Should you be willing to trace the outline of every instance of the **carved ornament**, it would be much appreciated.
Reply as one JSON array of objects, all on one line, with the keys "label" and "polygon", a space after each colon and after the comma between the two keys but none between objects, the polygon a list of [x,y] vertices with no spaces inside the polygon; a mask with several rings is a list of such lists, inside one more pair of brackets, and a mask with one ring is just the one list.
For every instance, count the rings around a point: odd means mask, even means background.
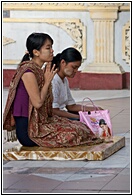
[{"label": "carved ornament", "polygon": [[46,23],[54,25],[62,29],[67,32],[68,35],[73,39],[75,43],[73,47],[74,47],[81,52],[84,60],[86,57],[86,29],[84,25],[81,21],[82,20],[76,19],[44,19],[34,18],[36,19],[30,18],[31,19],[27,18],[28,19],[22,18],[3,18],[3,21],[11,23],[9,22],[16,23],[14,22],[23,23],[21,22],[26,23],[26,22],[33,23],[37,23],[35,22],[42,23]]},{"label": "carved ornament", "polygon": [[10,38],[3,36],[3,45],[11,44],[12,43],[16,42],[16,41]]},{"label": "carved ornament", "polygon": [[62,22],[53,22],[55,23],[50,22],[49,24],[52,24],[60,28],[61,28],[67,32],[67,33],[74,41],[75,42],[74,47],[82,54],[83,58],[86,58],[86,51],[84,51],[84,46],[82,45],[87,44],[84,41],[84,40],[86,37],[85,27],[81,21],[80,20],[74,21],[74,20],[71,22],[66,22],[68,21]]},{"label": "carved ornament", "polygon": [[118,6],[116,7],[123,6],[125,4],[123,3],[87,3],[88,6],[97,6],[108,7],[112,6],[110,7],[114,6]]},{"label": "carved ornament", "polygon": [[97,3],[89,3],[87,2],[83,3],[79,2],[73,3],[74,2],[65,3],[67,2],[61,3],[49,3],[45,2],[41,3],[37,2],[27,3],[22,3],[18,2],[16,3],[3,3],[3,9],[6,10],[49,10],[58,11],[56,10],[65,11],[71,10],[74,11],[88,11],[88,8],[91,7],[109,7],[119,7],[120,11],[122,6],[122,9],[124,9],[125,6],[127,10],[130,10],[130,3]]},{"label": "carved ornament", "polygon": [[130,23],[128,22],[123,26],[122,35],[122,54],[123,60],[127,61],[125,62],[129,64],[130,62]]}]

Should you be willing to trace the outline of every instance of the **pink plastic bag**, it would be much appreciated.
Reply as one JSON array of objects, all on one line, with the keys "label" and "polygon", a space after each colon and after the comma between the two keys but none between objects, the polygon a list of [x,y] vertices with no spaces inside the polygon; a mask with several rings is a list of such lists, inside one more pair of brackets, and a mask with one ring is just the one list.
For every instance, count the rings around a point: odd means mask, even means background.
[{"label": "pink plastic bag", "polygon": [[[99,110],[97,106],[94,105],[93,101],[89,98],[84,98],[82,105],[82,111],[79,111],[80,119],[81,122],[85,124],[90,128],[92,132],[98,136],[103,137],[109,137],[113,136],[112,125],[110,117],[110,113],[109,110]],[[85,99],[89,99],[90,100],[92,104],[95,109],[95,110],[90,112],[90,114],[86,111],[85,110],[85,106],[89,104],[84,105],[84,103]]]}]

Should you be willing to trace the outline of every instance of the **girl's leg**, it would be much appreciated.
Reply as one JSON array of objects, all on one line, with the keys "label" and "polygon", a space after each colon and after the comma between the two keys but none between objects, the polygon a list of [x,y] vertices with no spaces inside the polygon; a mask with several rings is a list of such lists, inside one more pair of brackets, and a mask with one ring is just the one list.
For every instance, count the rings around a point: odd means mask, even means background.
[{"label": "girl's leg", "polygon": [[19,141],[23,146],[31,146],[29,147],[33,146],[37,146],[37,144],[35,143],[29,138],[28,133],[28,117],[16,117],[15,115],[14,119],[15,117],[16,129],[16,134]]}]

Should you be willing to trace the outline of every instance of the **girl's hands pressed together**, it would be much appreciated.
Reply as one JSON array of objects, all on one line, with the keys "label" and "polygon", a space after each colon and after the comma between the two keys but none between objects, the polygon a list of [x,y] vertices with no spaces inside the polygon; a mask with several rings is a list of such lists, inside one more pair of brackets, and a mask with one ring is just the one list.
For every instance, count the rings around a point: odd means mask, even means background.
[{"label": "girl's hands pressed together", "polygon": [[22,79],[24,83],[26,89],[29,95],[31,101],[34,107],[37,108],[41,107],[45,99],[47,94],[48,88],[54,76],[57,72],[57,68],[55,71],[54,69],[55,65],[54,65],[51,70],[51,62],[48,62],[45,68],[44,69],[44,81],[45,79],[44,85],[41,90],[41,91],[39,90],[36,78],[34,74],[35,73],[30,72],[24,73],[22,77]]},{"label": "girl's hands pressed together", "polygon": [[58,69],[55,69],[54,71],[55,65],[55,63],[51,69],[51,62],[47,62],[46,67],[44,69],[44,75],[45,83],[47,83],[49,85],[53,78],[56,73],[57,73]]}]

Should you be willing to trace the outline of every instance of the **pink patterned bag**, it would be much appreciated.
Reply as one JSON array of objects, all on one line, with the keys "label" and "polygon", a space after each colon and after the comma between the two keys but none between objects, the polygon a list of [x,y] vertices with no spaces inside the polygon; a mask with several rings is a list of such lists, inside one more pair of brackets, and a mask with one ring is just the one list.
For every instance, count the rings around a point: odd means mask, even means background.
[{"label": "pink patterned bag", "polygon": [[[81,122],[85,124],[91,129],[93,133],[100,137],[105,138],[103,137],[110,138],[112,135],[113,137],[112,125],[110,117],[110,113],[109,110],[99,110],[97,106],[95,106],[93,102],[90,98],[86,97],[88,98],[84,98],[82,104],[82,111],[79,111],[80,119]],[[85,105],[84,102],[87,99],[89,99],[95,109],[94,111],[89,112],[85,111],[85,106],[87,106],[88,104]]]}]

